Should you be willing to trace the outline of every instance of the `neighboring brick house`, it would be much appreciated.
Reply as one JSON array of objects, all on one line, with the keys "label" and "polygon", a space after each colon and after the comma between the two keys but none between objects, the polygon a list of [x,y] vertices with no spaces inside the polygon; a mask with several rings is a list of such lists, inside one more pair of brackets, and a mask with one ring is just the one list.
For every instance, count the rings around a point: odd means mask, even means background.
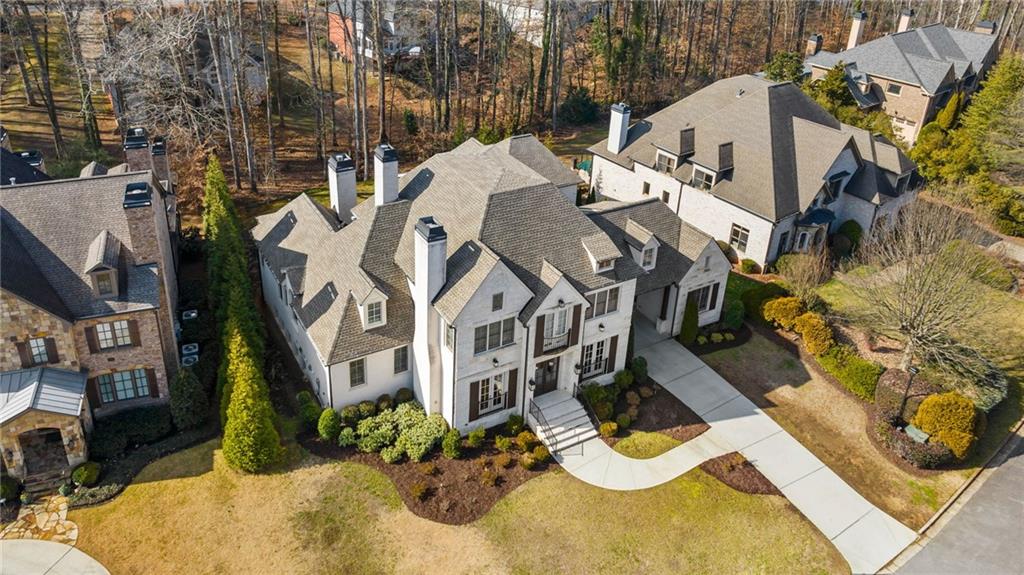
[{"label": "neighboring brick house", "polygon": [[998,40],[995,22],[981,21],[976,25],[973,32],[944,26],[938,23],[910,29],[913,10],[904,10],[899,21],[897,32],[865,43],[860,43],[867,16],[864,12],[854,13],[846,49],[836,53],[821,50],[821,35],[812,35],[807,45],[805,66],[810,72],[810,81],[818,80],[839,63],[844,64],[849,88],[860,108],[867,110],[880,108],[892,119],[895,132],[910,144],[914,143],[923,125],[931,121],[957,90],[970,96],[979,86],[998,56]]},{"label": "neighboring brick house", "polygon": [[[417,0],[381,0],[383,26],[382,35],[384,42],[383,52],[386,58],[394,62],[421,57],[423,53],[423,44],[433,23],[432,7]],[[328,38],[344,58],[351,59],[358,48],[362,49],[362,55],[372,62],[376,60],[376,33],[374,22],[373,6],[361,1],[355,4],[355,18],[352,17],[353,2],[349,0],[328,1]],[[372,10],[369,15],[365,14],[366,9]]]},{"label": "neighboring brick house", "polygon": [[102,175],[5,187],[0,202],[0,320],[0,383],[0,440],[4,466],[14,477],[25,478],[56,471],[84,460],[87,455],[85,436],[92,428],[93,420],[128,407],[166,401],[178,361],[175,322],[177,279],[174,253],[178,226],[174,195],[167,190],[171,183],[156,176],[167,172],[162,146],[151,149],[143,131],[125,144],[128,163]]}]

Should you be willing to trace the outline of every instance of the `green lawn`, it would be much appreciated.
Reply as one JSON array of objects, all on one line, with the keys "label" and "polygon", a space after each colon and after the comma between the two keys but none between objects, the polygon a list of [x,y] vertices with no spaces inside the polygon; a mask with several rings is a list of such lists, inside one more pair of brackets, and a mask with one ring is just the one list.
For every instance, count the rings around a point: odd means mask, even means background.
[{"label": "green lawn", "polygon": [[740,299],[743,293],[752,288],[763,284],[756,280],[731,270],[727,281],[725,297],[726,302],[732,301]]},{"label": "green lawn", "polygon": [[614,444],[614,450],[628,457],[639,459],[646,459],[656,457],[680,445],[678,440],[663,434],[655,432],[633,431],[629,436],[622,439]]},{"label": "green lawn", "polygon": [[151,463],[120,497],[97,507],[71,511],[69,518],[80,527],[79,548],[100,560],[113,573],[348,573],[739,573],[848,573],[842,557],[783,497],[743,495],[698,469],[662,486],[639,492],[614,492],[591,487],[560,471],[549,472],[519,487],[476,523],[460,526],[442,525],[415,516],[403,506],[392,484],[383,474],[362,465],[324,461],[306,454],[284,469],[264,475],[241,475],[226,468],[215,440]]}]

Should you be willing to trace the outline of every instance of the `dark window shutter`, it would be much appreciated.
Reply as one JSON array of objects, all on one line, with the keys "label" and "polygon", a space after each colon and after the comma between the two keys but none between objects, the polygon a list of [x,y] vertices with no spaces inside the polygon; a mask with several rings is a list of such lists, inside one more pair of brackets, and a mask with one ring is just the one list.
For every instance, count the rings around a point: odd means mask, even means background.
[{"label": "dark window shutter", "polygon": [[159,396],[159,390],[157,381],[155,371],[154,369],[146,369],[145,371],[149,387],[150,396],[155,398]]},{"label": "dark window shutter", "polygon": [[97,353],[99,350],[99,345],[95,326],[85,327],[85,335],[87,343],[90,353]]},{"label": "dark window shutter", "polygon": [[663,320],[667,318],[667,314],[669,301],[670,297],[671,286],[666,286],[663,290],[663,294],[660,311],[659,318]]},{"label": "dark window shutter", "polygon": [[102,404],[99,391],[99,386],[97,378],[91,378],[87,380],[86,390],[89,403],[93,410],[99,408]]},{"label": "dark window shutter", "polygon": [[510,369],[508,380],[509,380],[507,392],[508,396],[506,408],[512,408],[516,406],[517,394],[517,387],[518,369]]},{"label": "dark window shutter", "polygon": [[616,335],[611,338],[609,348],[608,356],[607,361],[606,373],[610,373],[614,372],[615,368],[616,359],[617,347],[619,336]]},{"label": "dark window shutter", "polygon": [[574,346],[579,343],[580,335],[581,318],[582,310],[582,305],[577,305],[573,308],[570,340],[570,344]]},{"label": "dark window shutter", "polygon": [[470,383],[470,396],[469,417],[469,421],[475,421],[479,416],[479,381],[474,381]]},{"label": "dark window shutter", "polygon": [[717,303],[719,287],[720,283],[715,283],[712,288],[711,292],[711,296],[709,302],[708,311],[713,310],[717,308]]},{"label": "dark window shutter", "polygon": [[132,346],[141,346],[138,324],[137,320],[128,320],[128,327]]},{"label": "dark window shutter", "polygon": [[27,342],[18,342],[15,344],[21,361],[22,368],[27,368],[32,367],[32,358],[28,348]]},{"label": "dark window shutter", "polygon": [[538,315],[536,323],[536,332],[535,343],[534,358],[543,355],[545,320],[545,315]]},{"label": "dark window shutter", "polygon": [[47,363],[53,364],[59,362],[59,356],[57,347],[56,342],[54,338],[45,338],[45,346],[47,354]]}]

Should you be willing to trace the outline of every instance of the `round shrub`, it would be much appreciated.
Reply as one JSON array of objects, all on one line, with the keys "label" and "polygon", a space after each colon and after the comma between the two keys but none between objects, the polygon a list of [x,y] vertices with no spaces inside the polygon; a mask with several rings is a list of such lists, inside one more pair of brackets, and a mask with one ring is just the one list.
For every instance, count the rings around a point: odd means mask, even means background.
[{"label": "round shrub", "polygon": [[631,417],[626,413],[620,413],[616,418],[615,422],[618,428],[623,430],[628,429],[631,423]]},{"label": "round shrub", "polygon": [[529,431],[523,431],[518,434],[515,441],[520,450],[524,452],[530,451],[534,445],[538,442],[536,435]]},{"label": "round shrub", "polygon": [[397,445],[395,446],[388,446],[381,449],[380,454],[383,461],[390,464],[398,463],[402,458],[404,454],[404,450]]},{"label": "round shrub", "polygon": [[612,402],[607,401],[604,401],[593,404],[593,409],[598,420],[603,421],[608,419],[612,416],[614,408]]},{"label": "round shrub", "polygon": [[395,403],[400,404],[408,402],[414,400],[414,395],[412,389],[403,387],[398,390],[395,394],[394,399]]},{"label": "round shrub", "polygon": [[518,435],[525,427],[525,419],[520,415],[514,414],[509,416],[505,426],[507,433],[512,436]]},{"label": "round shrub", "polygon": [[488,468],[484,468],[481,472],[480,480],[482,485],[492,487],[496,485],[498,478],[498,474],[492,469]]},{"label": "round shrub", "polygon": [[951,430],[941,430],[933,436],[937,442],[948,447],[956,458],[962,460],[968,455],[974,443],[975,438],[972,434]]},{"label": "round shrub", "polygon": [[618,434],[618,426],[616,422],[607,421],[601,424],[599,428],[599,433],[604,437],[612,437]]},{"label": "round shrub", "polygon": [[27,492],[22,492],[19,497],[19,499],[22,505],[28,505],[33,502],[35,498],[31,493]]},{"label": "round shrub", "polygon": [[729,332],[724,332],[726,333],[723,333],[724,340],[728,342],[736,340],[735,339],[735,335]]},{"label": "round shrub", "polygon": [[741,298],[745,313],[746,318],[764,322],[763,307],[764,303],[768,300],[787,295],[785,288],[775,282],[771,282],[748,289],[742,293]]},{"label": "round shrub", "polygon": [[343,427],[339,433],[338,438],[338,445],[341,447],[349,447],[355,445],[357,440],[355,432],[352,427]]},{"label": "round shrub", "polygon": [[804,313],[804,308],[799,298],[795,297],[780,297],[768,301],[763,304],[763,316],[765,320],[773,323],[787,330],[793,329],[796,319]]},{"label": "round shrub", "polygon": [[646,381],[648,376],[648,364],[646,359],[640,355],[633,358],[630,368],[635,383],[641,383]]},{"label": "round shrub", "polygon": [[759,264],[755,261],[749,258],[745,258],[740,261],[740,270],[745,274],[753,274],[760,273],[760,268]]},{"label": "round shrub", "polygon": [[429,493],[429,489],[428,485],[422,482],[418,482],[410,485],[410,495],[416,499],[422,501],[427,497]]},{"label": "round shrub", "polygon": [[846,236],[841,234],[837,234],[832,237],[832,253],[840,259],[848,257],[852,253],[853,247],[853,242]]},{"label": "round shrub", "polygon": [[58,489],[58,493],[62,496],[67,497],[73,493],[75,488],[71,483],[65,483],[60,485]]},{"label": "round shrub", "polygon": [[98,483],[101,471],[101,465],[96,462],[89,461],[81,464],[74,469],[72,473],[72,480],[78,485],[88,487],[92,487]]},{"label": "round shrub", "polygon": [[453,428],[446,433],[442,441],[442,452],[445,457],[449,459],[459,459],[461,456],[461,437],[459,431]]},{"label": "round shrub", "polygon": [[385,393],[379,396],[376,401],[378,411],[382,411],[393,407],[394,403],[391,396]]},{"label": "round shrub", "polygon": [[316,429],[318,425],[322,411],[323,411],[315,401],[299,405],[299,414],[301,422],[304,428],[311,430]]},{"label": "round shrub", "polygon": [[797,333],[800,334],[808,351],[816,356],[820,356],[831,348],[835,344],[832,330],[821,315],[813,312],[808,312],[799,316],[794,323],[794,328]]},{"label": "round shrub", "polygon": [[366,418],[374,416],[377,412],[376,405],[373,401],[366,400],[359,403],[358,406],[361,418]]},{"label": "round shrub", "polygon": [[535,467],[537,463],[536,459],[532,453],[523,453],[519,458],[519,463],[522,468],[527,470],[531,470]]},{"label": "round shrub", "polygon": [[696,343],[701,346],[706,345],[709,341],[707,337],[703,335],[699,335],[696,339]]},{"label": "round shrub", "polygon": [[654,389],[649,386],[641,386],[639,389],[639,395],[643,398],[651,398],[654,394]]},{"label": "round shrub", "polygon": [[513,444],[513,440],[511,438],[501,435],[496,435],[494,439],[495,448],[504,453],[508,451],[512,448]]},{"label": "round shrub", "polygon": [[722,324],[725,329],[736,331],[742,327],[745,316],[745,311],[742,301],[733,299],[727,299],[724,304],[722,315]]},{"label": "round shrub", "polygon": [[0,476],[0,498],[9,501],[13,499],[19,494],[21,487],[20,483],[14,478],[7,475]]},{"label": "round shrub", "polygon": [[630,417],[631,421],[637,421],[639,414],[639,406],[629,406],[626,411],[626,414]]},{"label": "round shrub", "polygon": [[721,343],[724,339],[724,337],[722,333],[718,332],[715,332],[710,335],[710,338],[711,342],[716,344]]},{"label": "round shrub", "polygon": [[350,426],[355,426],[361,418],[359,407],[356,405],[347,405],[342,408],[340,414],[344,424]]},{"label": "round shrub", "polygon": [[501,453],[494,457],[494,463],[496,467],[507,468],[511,465],[512,459],[511,455],[508,453]]},{"label": "round shrub", "polygon": [[634,391],[628,391],[625,396],[627,404],[631,406],[636,406],[640,404],[641,400],[640,394]]},{"label": "round shrub", "polygon": [[630,387],[634,382],[634,376],[631,371],[621,370],[614,375],[614,383],[620,390],[624,390]]},{"label": "round shrub", "polygon": [[532,454],[536,461],[542,463],[547,461],[550,457],[550,453],[547,447],[542,445],[538,445],[532,450]]},{"label": "round shrub", "polygon": [[851,249],[854,249],[858,246],[863,235],[863,229],[857,221],[850,219],[838,227],[838,234],[840,234],[849,240],[851,245]]},{"label": "round shrub", "polygon": [[929,396],[922,402],[913,419],[913,425],[931,435],[934,440],[948,447],[959,460],[966,457],[975,439],[976,411],[974,404],[970,400],[956,392],[948,392]]},{"label": "round shrub", "polygon": [[486,432],[484,428],[480,427],[469,432],[467,436],[467,446],[473,448],[477,448],[483,445],[486,436]]},{"label": "round shrub", "polygon": [[320,438],[326,441],[333,442],[337,440],[342,427],[342,421],[340,415],[332,408],[328,407],[323,409],[318,421],[317,427]]}]

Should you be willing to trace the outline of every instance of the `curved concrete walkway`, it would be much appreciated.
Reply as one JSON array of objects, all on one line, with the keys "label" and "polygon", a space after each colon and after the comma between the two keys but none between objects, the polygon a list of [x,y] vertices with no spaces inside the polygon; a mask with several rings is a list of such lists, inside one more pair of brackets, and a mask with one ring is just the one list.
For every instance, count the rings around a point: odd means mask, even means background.
[{"label": "curved concrete walkway", "polygon": [[66,544],[49,541],[22,539],[18,540],[0,540],[0,575],[110,575],[108,570],[87,554]]}]

